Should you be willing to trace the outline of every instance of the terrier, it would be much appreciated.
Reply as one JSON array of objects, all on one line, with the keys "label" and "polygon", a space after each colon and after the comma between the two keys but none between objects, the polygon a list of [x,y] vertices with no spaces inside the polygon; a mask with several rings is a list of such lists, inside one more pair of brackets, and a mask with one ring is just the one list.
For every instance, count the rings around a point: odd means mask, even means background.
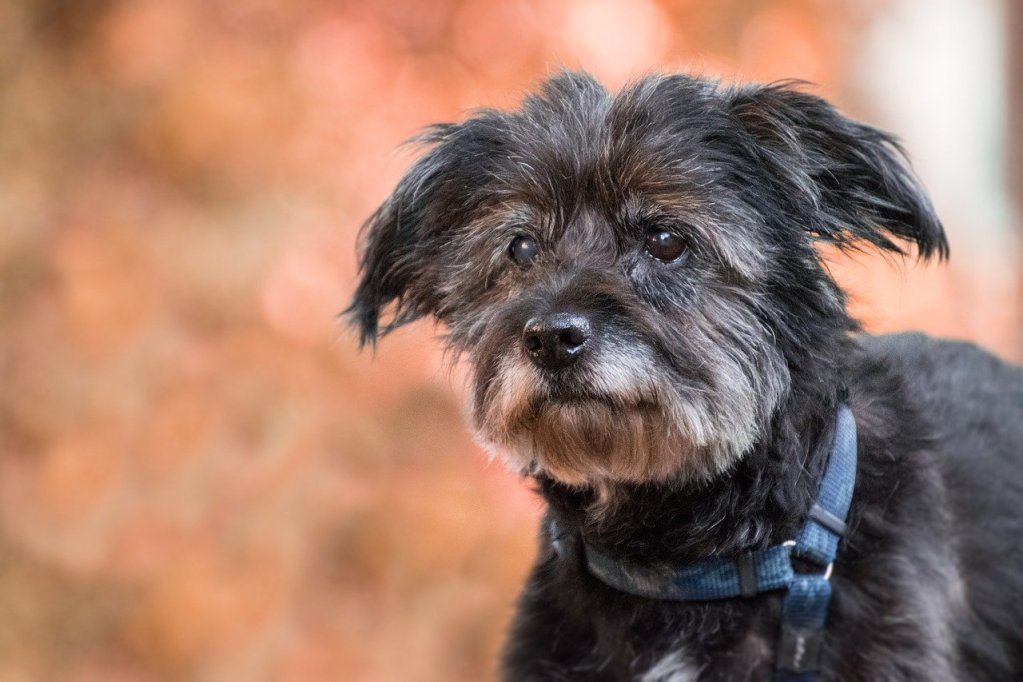
[{"label": "terrier", "polygon": [[973,345],[913,335],[865,336],[846,310],[846,297],[822,262],[820,245],[945,258],[949,249],[941,223],[892,135],[847,118],[792,83],[730,86],[686,75],[650,76],[612,94],[585,73],[560,73],[549,79],[515,111],[480,110],[462,123],[433,125],[417,140],[429,147],[365,226],[360,281],[348,312],[364,343],[427,314],[444,323],[447,346],[471,366],[471,416],[479,441],[534,482],[547,503],[537,560],[521,598],[501,666],[506,680],[629,680],[930,681],[1023,679],[1023,373]]}]

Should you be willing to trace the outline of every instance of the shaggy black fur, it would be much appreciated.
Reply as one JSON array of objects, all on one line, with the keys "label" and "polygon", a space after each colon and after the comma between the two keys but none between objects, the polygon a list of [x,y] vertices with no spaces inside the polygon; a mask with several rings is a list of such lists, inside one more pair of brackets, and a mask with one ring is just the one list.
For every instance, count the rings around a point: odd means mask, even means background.
[{"label": "shaggy black fur", "polygon": [[[482,441],[536,480],[568,552],[556,554],[544,523],[539,558],[524,593],[502,666],[508,680],[762,680],[771,676],[781,594],[709,603],[665,603],[618,593],[589,575],[580,559],[580,542],[637,562],[681,562],[763,548],[793,538],[812,503],[841,400],[853,408],[859,432],[859,469],[849,524],[835,567],[825,650],[825,680],[1011,680],[1023,677],[1023,371],[966,344],[934,341],[922,336],[863,337],[846,312],[844,296],[819,260],[821,241],[852,249],[868,245],[899,254],[908,241],[922,258],[948,253],[942,227],[889,135],[841,116],[824,101],[784,85],[727,88],[689,76],[650,77],[612,96],[585,74],[555,75],[516,112],[481,111],[462,123],[434,126],[420,139],[431,146],[368,224],[360,284],[349,312],[365,343],[394,327],[429,314],[447,324],[449,347],[473,366],[473,423]],[[585,354],[565,366],[538,365],[524,348],[523,327],[567,313],[585,319]],[[683,239],[684,255],[664,263],[651,256],[650,237]],[[391,304],[394,317],[381,328],[381,312]]]}]

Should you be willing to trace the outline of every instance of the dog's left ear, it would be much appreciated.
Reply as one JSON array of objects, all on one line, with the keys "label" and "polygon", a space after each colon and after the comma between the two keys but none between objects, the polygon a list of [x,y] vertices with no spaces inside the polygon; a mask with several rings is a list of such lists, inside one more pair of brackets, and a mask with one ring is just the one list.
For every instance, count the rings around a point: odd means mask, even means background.
[{"label": "dog's left ear", "polygon": [[905,154],[892,135],[842,116],[826,100],[794,90],[791,84],[743,87],[730,93],[730,111],[748,135],[749,147],[745,150],[768,169],[768,176],[778,184],[771,189],[786,202],[787,212],[809,222],[804,227],[820,239],[842,246],[853,246],[862,240],[890,252],[906,253],[893,239],[914,243],[920,258],[947,257],[948,246],[944,231],[922,186],[908,170]]}]

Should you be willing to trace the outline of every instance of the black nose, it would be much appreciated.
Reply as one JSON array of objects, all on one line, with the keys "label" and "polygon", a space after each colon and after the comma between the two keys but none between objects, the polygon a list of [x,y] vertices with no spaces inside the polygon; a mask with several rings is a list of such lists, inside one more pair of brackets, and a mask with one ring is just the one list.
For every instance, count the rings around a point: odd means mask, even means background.
[{"label": "black nose", "polygon": [[523,345],[530,358],[537,366],[550,370],[560,369],[573,363],[582,354],[591,335],[591,324],[587,318],[580,314],[563,312],[531,319],[525,326],[522,338]]}]

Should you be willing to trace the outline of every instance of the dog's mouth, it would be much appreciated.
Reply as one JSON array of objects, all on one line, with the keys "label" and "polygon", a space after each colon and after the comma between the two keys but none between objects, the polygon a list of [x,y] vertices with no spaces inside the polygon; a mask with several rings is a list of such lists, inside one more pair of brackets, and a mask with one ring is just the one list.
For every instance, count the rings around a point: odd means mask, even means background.
[{"label": "dog's mouth", "polygon": [[602,362],[590,362],[555,376],[546,375],[536,382],[528,402],[529,409],[534,412],[571,407],[591,406],[598,409],[603,407],[620,412],[640,410],[652,410],[657,408],[659,391],[649,376],[643,376],[637,371],[623,371],[606,360]]},{"label": "dog's mouth", "polygon": [[615,411],[650,411],[658,408],[655,400],[633,396],[621,396],[581,391],[567,391],[561,390],[542,395],[536,395],[530,400],[529,407],[531,412],[536,414],[546,410],[555,410],[570,407],[581,407],[590,406],[598,408],[602,407]]}]

